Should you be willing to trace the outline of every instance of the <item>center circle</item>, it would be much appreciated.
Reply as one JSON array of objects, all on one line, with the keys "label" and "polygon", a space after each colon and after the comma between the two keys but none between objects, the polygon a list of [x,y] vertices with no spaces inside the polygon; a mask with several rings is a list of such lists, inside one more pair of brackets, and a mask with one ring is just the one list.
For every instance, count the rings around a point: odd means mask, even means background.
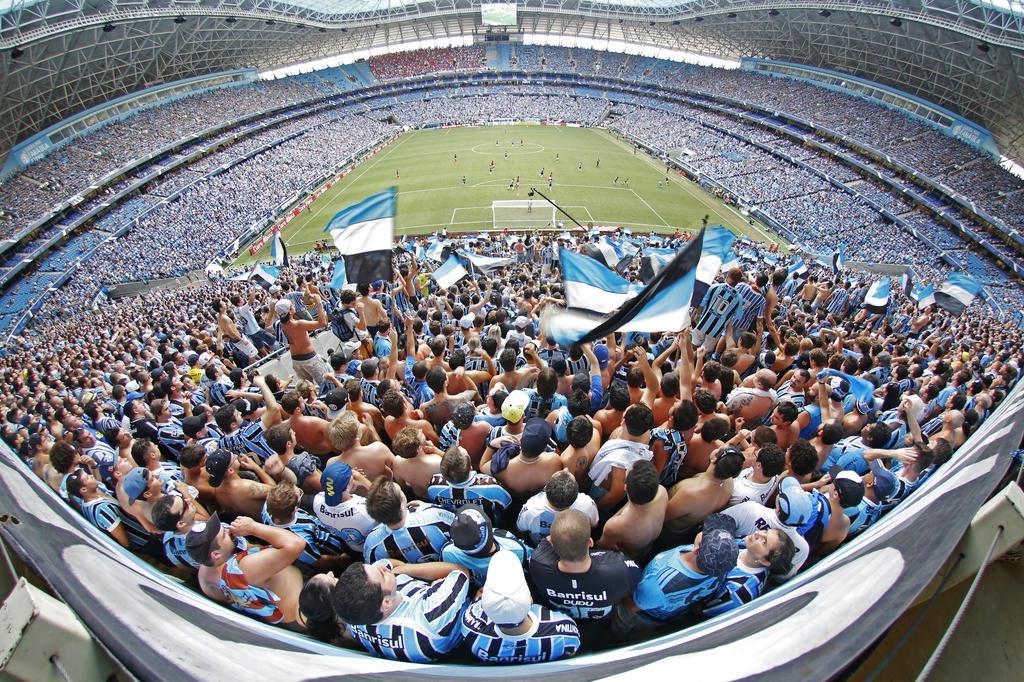
[{"label": "center circle", "polygon": [[473,153],[486,156],[493,156],[497,154],[505,155],[506,151],[510,155],[522,155],[540,153],[547,149],[542,145],[531,142],[526,142],[522,144],[499,143],[498,145],[492,146],[486,143],[476,145],[469,150]]}]

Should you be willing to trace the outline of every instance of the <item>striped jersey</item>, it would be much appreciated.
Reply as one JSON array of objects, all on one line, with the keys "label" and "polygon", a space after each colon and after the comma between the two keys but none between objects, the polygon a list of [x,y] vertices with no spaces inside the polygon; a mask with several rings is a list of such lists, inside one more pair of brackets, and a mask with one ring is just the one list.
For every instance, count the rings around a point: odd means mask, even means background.
[{"label": "striped jersey", "polygon": [[306,541],[306,545],[298,561],[304,564],[313,565],[323,556],[338,556],[344,552],[345,545],[339,536],[332,533],[329,528],[307,512],[297,508],[294,518],[290,524],[278,524],[273,521],[265,503],[261,512],[261,522],[269,526],[286,529],[294,533]]},{"label": "striped jersey", "polygon": [[841,316],[845,314],[849,305],[850,296],[848,289],[841,288],[836,288],[827,306],[827,312],[834,316]]},{"label": "striped jersey", "polygon": [[219,442],[220,448],[228,450],[237,455],[252,453],[257,456],[261,464],[268,458],[276,454],[265,440],[262,421],[258,420],[243,420],[239,429],[232,433],[222,436]]},{"label": "striped jersey", "polygon": [[162,543],[165,557],[172,566],[188,566],[194,569],[198,570],[200,566],[189,554],[186,547],[187,534],[177,534],[173,532],[163,532]]},{"label": "striped jersey", "polygon": [[167,456],[176,461],[178,460],[181,450],[186,444],[187,439],[183,432],[181,422],[176,418],[172,418],[171,422],[161,423],[157,423],[157,441],[162,452]]},{"label": "striped jersey", "polygon": [[441,473],[434,474],[429,482],[427,498],[433,503],[453,512],[468,503],[480,505],[492,520],[512,503],[512,496],[491,476],[472,471],[466,481],[457,484],[447,481]]},{"label": "striped jersey", "polygon": [[717,337],[721,335],[729,323],[738,320],[743,312],[744,300],[742,294],[736,289],[724,283],[719,283],[708,289],[701,303],[701,314],[694,329],[710,337]]},{"label": "striped jersey", "polygon": [[766,305],[765,297],[746,282],[742,282],[737,285],[736,290],[739,291],[743,298],[744,306],[740,320],[735,326],[735,330],[740,332],[745,331],[749,331],[755,328],[757,318],[763,316]]},{"label": "striped jersey", "polygon": [[93,459],[96,463],[98,472],[100,475],[100,480],[109,487],[116,485],[112,479],[112,474],[113,468],[118,459],[118,451],[107,444],[97,440],[95,445],[82,451],[83,454]]},{"label": "striped jersey", "polygon": [[750,568],[739,562],[727,575],[725,579],[725,590],[704,607],[703,614],[707,617],[712,617],[739,607],[751,601],[762,594],[767,582],[768,572],[766,567]]},{"label": "striped jersey", "polygon": [[532,604],[529,614],[532,624],[525,633],[517,635],[506,634],[485,613],[480,600],[472,603],[464,613],[461,625],[465,646],[476,658],[487,663],[506,664],[520,664],[552,661],[573,656],[580,647],[580,636],[578,627],[571,617],[538,604]]},{"label": "striped jersey", "polygon": [[364,378],[360,378],[360,384],[362,395],[362,400],[372,405],[379,407],[378,392],[378,382],[374,381],[369,381]]},{"label": "striped jersey", "polygon": [[661,443],[667,456],[665,464],[660,474],[660,483],[667,487],[674,485],[678,480],[679,467],[685,458],[687,451],[686,441],[684,435],[674,429],[660,427],[652,430],[651,435],[650,447],[653,450],[656,443]]},{"label": "striped jersey", "polygon": [[381,559],[392,558],[399,559],[408,563],[420,563],[436,561],[442,548],[450,539],[450,525],[455,520],[452,512],[432,504],[422,504],[409,510],[404,526],[394,530],[383,524],[377,526],[367,537],[364,547],[364,562],[371,563]]},{"label": "striped jersey", "polygon": [[[473,556],[459,548],[453,542],[449,542],[441,550],[441,561],[457,564],[466,568],[471,572],[473,584],[478,587],[482,587],[486,580],[491,559],[494,555],[493,553],[485,556]],[[521,541],[506,530],[498,528],[493,531],[494,542],[497,546],[495,553],[500,550],[507,550],[513,553],[525,567],[525,563],[529,560],[532,550]]]},{"label": "striped jersey", "polygon": [[776,404],[786,401],[792,402],[798,409],[803,408],[806,403],[806,396],[805,392],[796,392],[792,390],[791,383],[792,380],[787,380],[777,389]]},{"label": "striped jersey", "polygon": [[[550,533],[552,523],[559,510],[551,506],[544,491],[540,491],[528,499],[520,511],[516,524],[517,529],[528,536],[531,543],[535,546],[544,540]],[[569,508],[579,511],[585,515],[591,523],[592,527],[597,525],[599,518],[598,510],[593,498],[584,493],[578,493],[577,498]]]},{"label": "striped jersey", "polygon": [[368,651],[378,657],[407,662],[430,663],[456,648],[462,641],[461,619],[467,602],[470,578],[457,570],[444,578],[429,584],[405,575],[395,575],[396,591],[403,596],[394,611],[378,623],[367,625],[346,625],[348,633]]},{"label": "striped jersey", "polygon": [[82,503],[78,509],[91,524],[109,534],[120,525],[122,518],[120,507],[115,499],[105,497],[101,497],[91,501]]},{"label": "striped jersey", "polygon": [[453,421],[448,420],[442,427],[438,435],[439,441],[439,448],[443,451],[453,446],[458,444],[461,432],[456,426]]},{"label": "striped jersey", "polygon": [[690,607],[718,594],[722,587],[722,580],[694,571],[682,562],[680,553],[686,550],[685,546],[670,549],[657,554],[646,567],[633,595],[634,601],[644,615],[655,621],[667,622],[685,614]]},{"label": "striped jersey", "polygon": [[371,531],[380,524],[370,516],[366,510],[366,499],[354,494],[347,500],[333,506],[326,503],[325,493],[321,492],[314,496],[312,504],[312,511],[320,522],[329,527],[331,532],[338,537],[355,553],[363,553],[366,540]]},{"label": "striped jersey", "polygon": [[526,409],[525,418],[528,419],[536,417],[546,418],[551,411],[567,406],[567,399],[563,394],[556,393],[551,396],[546,398],[540,395],[536,389],[532,388],[523,389],[529,399],[529,403]]}]

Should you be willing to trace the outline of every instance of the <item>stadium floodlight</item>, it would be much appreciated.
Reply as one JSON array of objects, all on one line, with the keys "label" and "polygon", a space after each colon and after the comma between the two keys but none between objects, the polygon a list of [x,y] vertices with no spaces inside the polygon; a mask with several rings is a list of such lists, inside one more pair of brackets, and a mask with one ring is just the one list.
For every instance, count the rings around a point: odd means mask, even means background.
[{"label": "stadium floodlight", "polygon": [[493,226],[494,230],[513,229],[556,228],[556,216],[557,208],[552,202],[535,198],[523,200],[511,200],[493,201],[491,205]]}]

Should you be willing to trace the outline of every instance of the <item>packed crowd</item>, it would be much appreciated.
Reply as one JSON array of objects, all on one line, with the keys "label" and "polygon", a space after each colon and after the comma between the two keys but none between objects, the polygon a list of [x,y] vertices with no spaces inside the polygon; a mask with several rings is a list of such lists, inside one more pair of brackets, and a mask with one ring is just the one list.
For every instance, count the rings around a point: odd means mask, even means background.
[{"label": "packed crowd", "polygon": [[[542,662],[655,636],[742,606],[832,552],[915,492],[998,407],[1021,375],[1024,334],[973,306],[958,317],[895,296],[885,311],[862,306],[871,277],[814,266],[802,277],[788,276],[789,259],[745,241],[735,247],[742,264],[721,273],[691,313],[692,329],[610,335],[592,344],[561,346],[544,336],[541,318],[562,303],[558,248],[580,249],[588,237],[495,235],[465,239],[463,248],[510,259],[442,291],[429,274],[437,265],[414,258],[437,238],[423,237],[396,250],[393,280],[332,291],[329,266],[316,257],[285,271],[270,289],[227,280],[105,304],[92,312],[43,316],[15,352],[0,360],[3,438],[44,482],[113,540],[182,579],[212,600],[255,618],[383,657],[412,662],[477,659],[493,663]],[[291,353],[262,375],[247,366],[280,346]],[[679,247],[681,238],[621,236],[641,246]],[[310,336],[329,328],[326,346]],[[637,280],[638,261],[623,271]]]},{"label": "packed crowd", "polygon": [[485,121],[512,120],[557,120],[577,122],[587,125],[595,125],[609,105],[607,100],[594,98],[565,96],[564,92],[547,95],[524,95],[495,92],[468,97],[454,93],[447,98],[443,92],[429,99],[401,102],[386,111],[401,123],[415,127],[431,124],[467,124]]},{"label": "packed crowd", "polygon": [[418,50],[381,55],[369,58],[369,66],[374,76],[381,81],[393,80],[434,73],[440,73],[456,71],[478,71],[486,68],[486,61],[483,48],[476,46],[471,47]]}]

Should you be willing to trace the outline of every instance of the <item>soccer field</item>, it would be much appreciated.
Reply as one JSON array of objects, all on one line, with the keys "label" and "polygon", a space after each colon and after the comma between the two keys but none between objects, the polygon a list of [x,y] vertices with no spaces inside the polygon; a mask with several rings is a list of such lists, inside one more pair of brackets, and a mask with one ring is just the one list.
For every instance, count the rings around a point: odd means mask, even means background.
[{"label": "soccer field", "polygon": [[[370,159],[359,165],[284,228],[284,238],[293,256],[308,251],[317,240],[330,239],[322,230],[337,211],[389,186],[398,186],[396,234],[429,234],[446,226],[450,232],[493,230],[491,202],[506,200],[525,200],[531,187],[536,187],[583,225],[618,225],[640,231],[698,230],[705,214],[711,224],[722,224],[738,234],[755,240],[778,239],[760,226],[750,226],[746,218],[676,172],[666,175],[664,165],[604,129],[526,125],[418,130],[405,133]],[[244,247],[237,264],[269,259],[269,243],[252,257]],[[521,182],[518,192],[509,189],[510,181],[519,175]],[[573,228],[572,222],[560,213],[556,218]],[[546,176],[553,173],[553,185],[549,190]],[[488,171],[493,159],[494,173]]]}]

